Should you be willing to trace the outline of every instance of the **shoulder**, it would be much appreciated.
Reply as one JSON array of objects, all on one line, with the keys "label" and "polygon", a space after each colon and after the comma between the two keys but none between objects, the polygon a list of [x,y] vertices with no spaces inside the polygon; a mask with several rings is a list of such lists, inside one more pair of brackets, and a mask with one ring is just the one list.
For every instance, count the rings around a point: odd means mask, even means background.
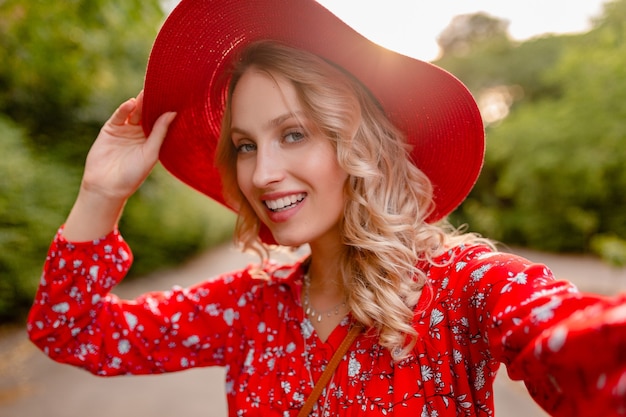
[{"label": "shoulder", "polygon": [[449,250],[436,259],[434,263],[429,267],[428,274],[429,281],[435,285],[445,283],[449,285],[476,286],[492,285],[498,283],[516,282],[525,283],[531,279],[554,280],[553,275],[547,266],[531,262],[527,259],[512,253],[496,251],[486,245],[460,245]]},{"label": "shoulder", "polygon": [[219,283],[228,288],[233,292],[238,292],[240,296],[257,299],[270,297],[273,298],[282,293],[286,295],[290,294],[298,290],[302,283],[303,270],[301,261],[289,264],[282,264],[275,261],[267,261],[261,264],[250,264],[242,269],[220,275],[216,280]]}]

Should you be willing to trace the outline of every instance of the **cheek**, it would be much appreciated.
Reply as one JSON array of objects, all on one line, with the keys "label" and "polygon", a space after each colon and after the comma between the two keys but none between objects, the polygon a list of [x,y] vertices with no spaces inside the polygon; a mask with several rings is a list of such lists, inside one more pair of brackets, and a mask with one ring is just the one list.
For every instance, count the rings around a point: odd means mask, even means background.
[{"label": "cheek", "polygon": [[326,196],[328,207],[343,208],[345,197],[345,185],[349,175],[337,164],[326,164],[323,166],[319,166],[315,171],[319,179],[319,184],[323,187],[325,196]]},{"label": "cheek", "polygon": [[337,156],[333,147],[329,146],[322,152],[319,152],[318,157],[315,161],[311,161],[310,171],[324,184],[327,192],[335,197],[343,197],[344,189],[344,184],[348,177],[346,171],[341,168],[337,160]]}]

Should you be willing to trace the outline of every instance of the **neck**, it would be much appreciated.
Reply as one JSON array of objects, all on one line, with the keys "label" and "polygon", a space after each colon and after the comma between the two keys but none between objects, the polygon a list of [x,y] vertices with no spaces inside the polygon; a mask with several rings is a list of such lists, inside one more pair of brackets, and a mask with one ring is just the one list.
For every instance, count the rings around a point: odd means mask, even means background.
[{"label": "neck", "polygon": [[350,310],[346,302],[347,297],[340,271],[340,248],[324,246],[320,247],[311,246],[311,255],[305,284],[302,289],[302,296],[304,312],[309,318],[320,339],[324,341]]},{"label": "neck", "polygon": [[324,247],[320,248],[312,246],[308,272],[311,292],[323,294],[329,296],[336,294],[343,296],[344,292],[343,285],[343,281],[341,275],[340,261],[341,255],[340,248],[328,247]]}]

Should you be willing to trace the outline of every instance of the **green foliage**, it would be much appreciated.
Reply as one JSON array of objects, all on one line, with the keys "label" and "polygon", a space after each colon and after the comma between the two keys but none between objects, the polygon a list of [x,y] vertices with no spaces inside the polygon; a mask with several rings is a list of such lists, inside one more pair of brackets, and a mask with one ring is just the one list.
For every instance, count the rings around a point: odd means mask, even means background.
[{"label": "green foliage", "polygon": [[528,100],[536,100],[547,96],[552,97],[558,94],[558,84],[545,79],[543,74],[556,63],[569,43],[576,43],[576,38],[571,36],[550,36],[530,40],[521,44],[517,44],[505,37],[481,40],[472,49],[472,53],[459,55],[452,53],[445,54],[435,62],[460,78],[473,92],[478,93],[486,89],[503,85],[523,87],[523,99]]},{"label": "green foliage", "polygon": [[28,148],[23,132],[5,118],[0,118],[0,153],[5,156],[0,159],[0,322],[18,317],[23,314],[30,305],[40,274],[49,242],[69,209],[76,188],[75,179],[71,174],[57,166],[47,158],[35,156]]},{"label": "green foliage", "polygon": [[229,239],[234,228],[235,218],[234,213],[203,195],[192,190],[182,184],[159,166],[154,171],[138,192],[129,200],[119,226],[132,248],[137,261],[135,263],[132,270],[133,275],[142,275],[154,270],[155,266],[161,267],[178,265],[192,254],[197,253],[206,248]]},{"label": "green foliage", "polygon": [[[0,161],[0,322],[21,318],[30,306],[50,241],[69,211],[78,189],[85,156],[100,127],[118,104],[141,89],[148,54],[163,14],[156,0],[73,0],[60,2],[0,0],[0,147],[3,157]],[[158,168],[128,203],[120,228],[132,247],[137,258],[131,274],[137,275],[178,263],[200,250],[229,238],[234,224],[234,215],[170,177],[162,168]]]},{"label": "green foliage", "polygon": [[[626,0],[608,4],[605,18],[597,21],[595,30],[583,35],[562,37],[556,43],[547,38],[526,43],[510,50],[508,61],[502,64],[509,69],[508,79],[501,77],[500,82],[506,85],[517,84],[526,92],[512,108],[509,116],[500,123],[489,127],[485,169],[473,193],[455,216],[455,222],[466,222],[485,235],[512,244],[553,251],[593,251],[617,264],[626,258],[626,149],[623,145],[626,138],[626,28]],[[543,60],[538,64],[526,59],[532,56],[540,57],[560,42],[560,50],[549,60]],[[533,79],[518,75],[535,73]]]},{"label": "green foliage", "polygon": [[141,90],[144,69],[150,48],[163,14],[156,0],[105,1],[101,0],[75,0],[62,2],[5,0],[0,3],[0,107],[0,113],[6,114],[29,131],[29,140],[33,140],[40,148],[52,149],[58,157],[63,157],[73,164],[81,163],[92,139],[117,103]]},{"label": "green foliage", "polygon": [[496,18],[484,13],[459,15],[453,18],[448,27],[442,32],[438,38],[438,44],[444,56],[464,57],[470,55],[474,55],[486,49],[492,50],[496,50],[502,47],[507,48],[510,42],[507,30],[508,26],[508,22],[502,19]]},{"label": "green foliage", "polygon": [[593,251],[612,264],[619,267],[626,267],[626,240],[615,235],[600,235],[595,235],[591,241],[591,247]]},{"label": "green foliage", "polygon": [[[73,171],[44,155],[36,155],[30,150],[23,132],[5,118],[0,118],[0,154],[10,156],[0,159],[0,323],[21,318],[30,306],[38,281],[50,241],[68,213],[79,185],[80,173],[77,169]],[[137,260],[132,270],[132,275],[144,274],[153,270],[180,263],[192,254],[229,238],[234,225],[234,216],[231,212],[179,183],[159,166],[136,194],[129,200],[120,228],[132,247]]]}]

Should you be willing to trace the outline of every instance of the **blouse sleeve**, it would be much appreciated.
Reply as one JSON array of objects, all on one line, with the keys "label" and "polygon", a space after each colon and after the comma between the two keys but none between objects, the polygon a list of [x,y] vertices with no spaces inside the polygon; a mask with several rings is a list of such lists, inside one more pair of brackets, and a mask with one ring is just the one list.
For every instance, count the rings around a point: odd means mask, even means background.
[{"label": "blouse sleeve", "polygon": [[494,253],[476,257],[467,267],[471,279],[481,282],[477,287],[488,294],[485,311],[490,312],[486,331],[492,354],[507,366],[509,376],[516,380],[523,380],[534,400],[553,416],[611,416],[626,415],[626,294],[610,297],[581,293],[569,282],[556,280],[547,267],[510,254]]},{"label": "blouse sleeve", "polygon": [[169,291],[148,293],[130,301],[122,300],[110,292],[125,276],[132,262],[132,256],[129,248],[117,230],[94,242],[70,243],[58,232],[49,250],[38,290],[28,318],[27,327],[30,339],[45,353],[56,361],[81,367],[96,375],[141,374],[158,373],[181,370],[193,367],[226,364],[230,357],[241,350],[242,334],[239,317],[242,309],[246,307],[246,271],[227,274],[186,289],[176,287]]}]

